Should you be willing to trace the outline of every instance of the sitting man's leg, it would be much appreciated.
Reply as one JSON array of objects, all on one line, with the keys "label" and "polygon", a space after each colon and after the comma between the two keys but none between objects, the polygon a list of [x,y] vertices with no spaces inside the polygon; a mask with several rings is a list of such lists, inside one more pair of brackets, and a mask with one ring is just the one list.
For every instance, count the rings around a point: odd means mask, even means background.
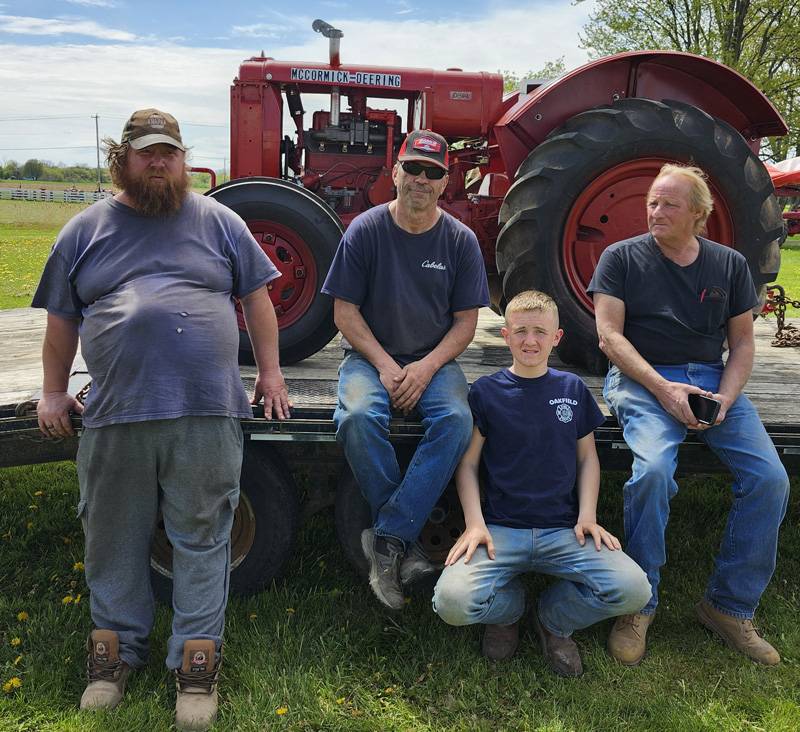
[{"label": "sitting man's leg", "polygon": [[789,480],[775,448],[750,400],[742,394],[731,407],[722,423],[703,432],[702,436],[733,474],[733,501],[713,573],[708,584],[705,597],[697,606],[698,616],[703,624],[718,635],[733,649],[760,663],[775,665],[781,660],[778,652],[757,633],[752,620],[760,599],[774,572],[779,528],[785,514],[789,491]]},{"label": "sitting man's leg", "polygon": [[539,598],[535,623],[545,657],[552,670],[562,676],[576,676],[582,674],[582,665],[577,647],[571,637],[573,632],[609,618],[636,613],[648,603],[651,593],[650,581],[640,567],[621,550],[612,551],[603,545],[599,552],[590,536],[582,547],[571,528],[535,530],[534,570],[559,577],[563,580],[550,586]]},{"label": "sitting man's leg", "polygon": [[[674,479],[678,447],[686,435],[686,428],[666,412],[649,391],[613,367],[606,378],[604,393],[606,402],[619,421],[626,442],[633,454],[632,475],[623,488],[625,536],[625,551],[645,572],[650,582],[652,594],[648,602],[637,612],[620,616],[609,636],[608,648],[612,656],[626,665],[634,665],[640,662],[646,650],[646,633],[657,607],[660,570],[666,561],[665,531],[669,516],[669,502],[679,489]],[[665,377],[677,381],[681,379],[680,369],[676,367]]]},{"label": "sitting man's leg", "polygon": [[445,567],[434,589],[433,609],[447,624],[460,626],[480,623],[486,625],[482,643],[482,653],[491,660],[497,661],[509,659],[517,649],[520,620],[525,610],[525,593],[518,575],[531,567],[532,531],[492,525],[489,529],[495,546],[496,559],[489,559],[485,546],[479,546],[467,565],[461,557],[455,564]]}]

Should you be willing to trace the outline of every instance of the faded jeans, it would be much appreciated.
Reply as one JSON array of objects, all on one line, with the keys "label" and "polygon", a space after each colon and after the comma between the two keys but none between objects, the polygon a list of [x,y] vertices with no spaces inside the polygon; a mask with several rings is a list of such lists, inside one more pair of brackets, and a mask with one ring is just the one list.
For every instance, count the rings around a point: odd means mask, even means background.
[{"label": "faded jeans", "polygon": [[121,659],[134,668],[147,664],[149,641],[154,619],[154,601],[150,581],[150,549],[158,513],[158,488],[162,490],[161,506],[166,534],[173,547],[173,621],[166,662],[169,669],[180,668],[184,642],[189,639],[212,639],[220,651],[229,586],[231,525],[238,501],[243,439],[239,420],[231,417],[192,417],[121,424],[85,429],[80,440],[77,462],[80,490],[79,512],[85,533],[85,573],[90,592],[90,609],[94,627],[118,632]]},{"label": "faded jeans", "polygon": [[[723,422],[697,434],[732,472],[733,502],[713,571],[704,596],[719,611],[738,618],[752,618],[761,597],[774,572],[779,528],[787,507],[789,488],[788,477],[771,440],[750,400],[742,393],[730,408]],[[657,606],[660,569],[666,562],[665,531],[669,516],[670,500],[679,490],[674,477],[679,446],[686,434],[686,427],[667,413],[648,390],[613,366],[607,375],[604,387],[604,399],[622,427],[625,440],[633,454],[632,474],[624,487],[624,516],[627,553],[647,572],[653,591],[652,598],[640,611],[651,615]],[[692,364],[653,367],[665,378],[671,381],[695,385],[708,391],[717,393],[723,369],[722,364]]]},{"label": "faded jeans", "polygon": [[496,525],[488,525],[495,547],[496,559],[490,560],[484,544],[478,548],[468,564],[462,559],[444,569],[434,590],[433,605],[435,612],[450,625],[487,624],[508,624],[518,621],[525,611],[525,595],[519,575],[525,572],[537,572],[557,577],[561,580],[550,586],[538,599],[538,618],[547,630],[560,637],[569,637],[573,631],[588,627],[604,619],[636,612],[650,597],[650,585],[644,572],[621,550],[612,551],[603,545],[598,552],[591,537],[581,547],[572,528],[520,529]]},{"label": "faded jeans", "polygon": [[446,487],[470,440],[472,429],[472,416],[467,401],[468,386],[462,371],[455,361],[451,361],[436,372],[416,405],[425,432],[404,475],[402,475],[394,449],[389,440],[391,409],[390,398],[372,364],[358,353],[350,350],[339,367],[338,404],[334,414],[338,441],[342,444],[347,460],[363,494],[370,505],[376,534],[400,539],[406,546],[417,539],[431,511]]}]

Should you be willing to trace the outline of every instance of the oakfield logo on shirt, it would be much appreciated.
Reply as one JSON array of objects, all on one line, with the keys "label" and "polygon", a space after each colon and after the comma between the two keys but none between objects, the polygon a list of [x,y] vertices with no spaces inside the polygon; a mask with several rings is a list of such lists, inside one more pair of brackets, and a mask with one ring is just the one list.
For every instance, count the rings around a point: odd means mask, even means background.
[{"label": "oakfield logo on shirt", "polygon": [[571,407],[567,404],[559,404],[556,408],[556,415],[559,420],[563,423],[567,423],[571,421],[573,417],[573,411]]},{"label": "oakfield logo on shirt", "polygon": [[447,268],[443,263],[429,260],[425,260],[420,267],[427,268],[445,271]]}]

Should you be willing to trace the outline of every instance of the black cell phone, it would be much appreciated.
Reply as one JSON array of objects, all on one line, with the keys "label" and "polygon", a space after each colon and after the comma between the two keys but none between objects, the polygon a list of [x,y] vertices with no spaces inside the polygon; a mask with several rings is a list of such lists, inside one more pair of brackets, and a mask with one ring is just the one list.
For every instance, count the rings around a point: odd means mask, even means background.
[{"label": "black cell phone", "polygon": [[721,406],[720,402],[716,400],[697,393],[690,393],[688,396],[688,402],[691,409],[700,424],[713,425],[715,422]]}]

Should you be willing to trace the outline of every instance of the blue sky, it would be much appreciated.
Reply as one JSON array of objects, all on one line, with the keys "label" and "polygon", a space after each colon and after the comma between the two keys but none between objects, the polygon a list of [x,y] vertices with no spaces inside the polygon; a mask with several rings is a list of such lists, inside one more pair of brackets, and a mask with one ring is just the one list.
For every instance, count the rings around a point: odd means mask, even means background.
[{"label": "blue sky", "polygon": [[345,32],[340,48],[343,63],[442,68],[456,66],[469,70],[509,70],[521,75],[563,55],[569,68],[585,62],[587,53],[580,49],[578,35],[593,6],[592,0],[575,5],[568,0],[490,3],[471,0],[445,0],[436,4],[399,0],[385,4],[357,0],[308,0],[302,3],[225,0],[185,2],[152,2],[148,0],[0,0],[0,161],[39,158],[54,162],[95,164],[94,114],[99,115],[100,136],[118,137],[125,120],[132,110],[153,105],[171,112],[180,120],[185,141],[192,146],[195,165],[221,168],[228,154],[228,94],[240,62],[263,49],[268,55],[285,60],[326,61],[328,41],[311,30],[312,20],[321,17]]}]

